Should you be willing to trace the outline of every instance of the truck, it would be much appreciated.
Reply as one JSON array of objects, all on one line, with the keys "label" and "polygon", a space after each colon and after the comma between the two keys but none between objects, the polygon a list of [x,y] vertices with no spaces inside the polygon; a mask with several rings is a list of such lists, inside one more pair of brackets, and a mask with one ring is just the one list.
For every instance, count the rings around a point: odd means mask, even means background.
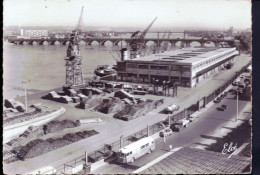
[{"label": "truck", "polygon": [[174,131],[181,132],[179,131],[185,127],[188,127],[188,124],[190,121],[186,119],[182,119],[178,121],[171,125],[171,129]]},{"label": "truck", "polygon": [[165,107],[165,112],[168,113],[173,113],[174,111],[178,111],[179,110],[179,106],[177,104],[173,104],[171,105],[166,108]]}]

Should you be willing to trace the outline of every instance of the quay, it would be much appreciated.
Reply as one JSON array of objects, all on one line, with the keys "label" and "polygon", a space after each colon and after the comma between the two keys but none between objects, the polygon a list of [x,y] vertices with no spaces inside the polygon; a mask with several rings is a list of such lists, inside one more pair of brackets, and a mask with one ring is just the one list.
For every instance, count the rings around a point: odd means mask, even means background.
[{"label": "quay", "polygon": [[[206,79],[193,88],[179,87],[178,95],[173,98],[171,97],[164,97],[145,94],[144,98],[157,99],[164,98],[165,103],[157,108],[157,109],[150,112],[146,115],[130,121],[125,121],[117,120],[109,116],[87,110],[83,110],[75,108],[75,104],[67,104],[66,106],[67,112],[57,120],[63,120],[65,119],[76,120],[97,117],[104,121],[101,126],[99,124],[88,126],[90,128],[95,128],[100,134],[94,136],[89,139],[85,139],[66,146],[56,150],[25,161],[18,161],[8,164],[4,164],[4,171],[9,174],[24,174],[46,166],[58,167],[74,159],[83,155],[86,150],[88,154],[101,147],[105,144],[109,144],[119,140],[121,135],[126,137],[147,127],[147,125],[152,125],[157,122],[161,121],[169,115],[160,113],[160,111],[174,102],[180,105],[180,111],[202,99],[217,89],[221,87],[235,75],[237,71],[239,71],[251,61],[251,57],[243,54],[234,58],[234,66],[230,69],[220,71]],[[45,91],[28,96],[28,105],[39,103],[47,104],[51,108],[57,108],[65,105],[63,104],[42,99],[40,98],[48,93]],[[55,90],[61,90],[61,88]],[[19,100],[23,100],[21,97]]]}]

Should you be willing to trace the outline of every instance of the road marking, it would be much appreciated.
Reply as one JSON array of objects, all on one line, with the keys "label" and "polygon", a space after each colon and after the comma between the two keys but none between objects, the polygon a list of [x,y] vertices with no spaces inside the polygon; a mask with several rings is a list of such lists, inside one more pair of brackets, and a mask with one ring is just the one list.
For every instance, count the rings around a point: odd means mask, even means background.
[{"label": "road marking", "polygon": [[132,172],[132,174],[136,174],[141,172],[142,171],[143,171],[148,168],[152,166],[162,160],[174,153],[182,148],[183,147],[180,147],[176,148],[165,154],[159,157],[145,165],[138,169]]}]

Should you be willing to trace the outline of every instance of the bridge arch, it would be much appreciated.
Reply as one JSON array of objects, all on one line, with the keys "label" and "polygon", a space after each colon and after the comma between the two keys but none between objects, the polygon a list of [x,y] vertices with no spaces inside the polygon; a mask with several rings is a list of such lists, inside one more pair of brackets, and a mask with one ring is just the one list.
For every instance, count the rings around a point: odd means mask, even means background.
[{"label": "bridge arch", "polygon": [[203,43],[203,47],[209,47],[207,48],[212,47],[216,47],[216,46],[215,42],[208,40],[210,41],[204,41]]},{"label": "bridge arch", "polygon": [[157,42],[153,40],[148,40],[144,43],[146,44],[144,45],[151,46],[155,44],[157,44]]},{"label": "bridge arch", "polygon": [[182,41],[179,40],[175,42],[175,46],[180,47],[184,44]]},{"label": "bridge arch", "polygon": [[123,40],[117,40],[119,41],[115,41],[114,44],[115,45],[121,45],[122,43],[122,46],[127,46],[128,44],[129,43]]},{"label": "bridge arch", "polygon": [[27,44],[30,45],[37,45],[39,43],[36,41],[28,41]]},{"label": "bridge arch", "polygon": [[68,45],[69,44],[69,40],[64,40],[66,41],[62,41],[61,44],[64,45]]},{"label": "bridge arch", "polygon": [[19,45],[24,45],[25,41],[20,41],[16,43]]},{"label": "bridge arch", "polygon": [[39,41],[38,44],[41,45],[48,45],[49,44],[48,41],[44,40],[43,41]]},{"label": "bridge arch", "polygon": [[88,45],[100,45],[100,42],[96,40],[90,40],[88,43]]},{"label": "bridge arch", "polygon": [[77,43],[80,45],[86,45],[88,43],[84,40],[81,40]]},{"label": "bridge arch", "polygon": [[53,40],[55,41],[50,41],[50,43],[48,44],[53,45],[57,45],[62,43],[58,40]]},{"label": "bridge arch", "polygon": [[202,45],[202,43],[198,41],[191,41],[190,44],[191,47],[201,47]]},{"label": "bridge arch", "polygon": [[114,43],[112,41],[108,40],[104,40],[100,42],[100,45],[105,45],[103,46],[108,45],[114,45]]}]

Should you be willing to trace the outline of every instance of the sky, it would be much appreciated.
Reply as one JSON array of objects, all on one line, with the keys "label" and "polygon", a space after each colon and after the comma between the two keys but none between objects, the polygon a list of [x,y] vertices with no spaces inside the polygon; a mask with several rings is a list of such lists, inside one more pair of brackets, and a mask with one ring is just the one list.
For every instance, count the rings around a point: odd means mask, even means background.
[{"label": "sky", "polygon": [[83,21],[85,26],[116,27],[141,27],[143,28],[149,25],[154,18],[157,17],[153,27],[182,28],[208,28],[225,29],[232,26],[236,29],[245,29],[251,27],[251,4],[250,0],[4,0],[4,7],[3,18],[4,26],[75,26],[78,20],[82,6],[84,6]]}]

